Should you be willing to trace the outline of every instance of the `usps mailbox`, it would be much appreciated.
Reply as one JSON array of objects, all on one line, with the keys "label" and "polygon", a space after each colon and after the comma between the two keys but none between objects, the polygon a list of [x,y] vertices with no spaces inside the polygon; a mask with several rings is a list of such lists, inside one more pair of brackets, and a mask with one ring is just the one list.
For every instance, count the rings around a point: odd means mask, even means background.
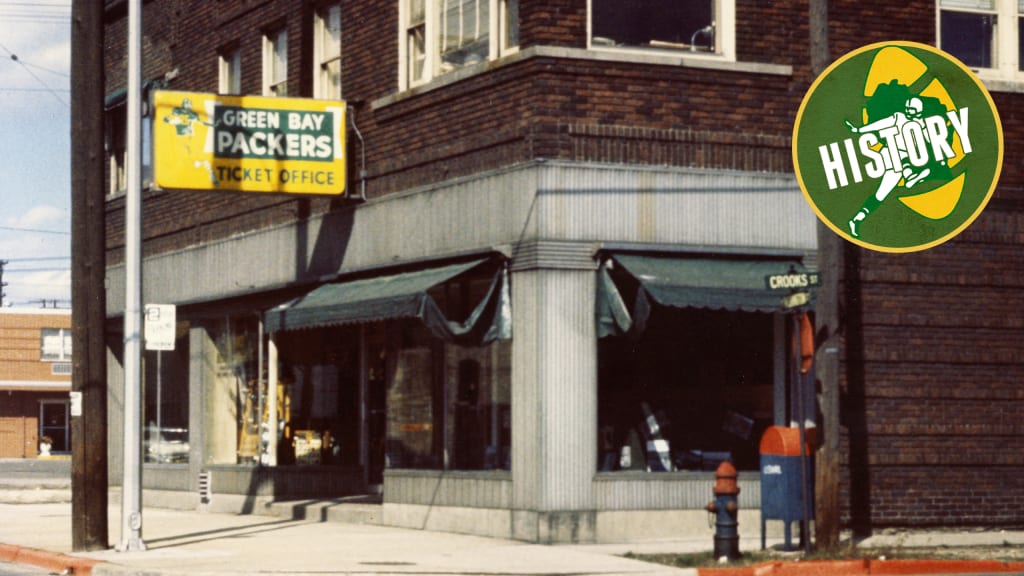
[{"label": "usps mailbox", "polygon": [[[808,441],[805,447],[807,466],[806,472],[802,475],[801,468],[803,460],[800,454],[800,432],[798,428],[772,426],[766,430],[760,442],[761,484],[761,541],[763,550],[766,544],[766,520],[780,520],[784,522],[785,548],[791,551],[791,524],[796,521],[801,523],[802,534],[807,537],[807,526],[803,524],[804,516],[804,497],[806,493],[808,509],[807,516],[811,520],[814,516],[814,473],[813,452]],[[801,483],[803,477],[807,487],[805,492]]]}]

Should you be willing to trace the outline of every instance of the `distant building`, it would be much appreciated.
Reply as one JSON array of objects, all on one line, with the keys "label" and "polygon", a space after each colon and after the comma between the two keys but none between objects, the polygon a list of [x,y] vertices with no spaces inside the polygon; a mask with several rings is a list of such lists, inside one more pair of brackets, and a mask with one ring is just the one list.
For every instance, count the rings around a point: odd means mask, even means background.
[{"label": "distant building", "polygon": [[48,437],[52,440],[52,453],[70,453],[69,393],[71,386],[71,310],[0,308],[0,458],[35,458],[39,453],[40,438]]},{"label": "distant building", "polygon": [[[145,354],[144,452],[147,502],[250,512],[275,499],[380,495],[379,521],[402,526],[470,532],[543,542],[632,540],[706,534],[714,464],[729,457],[740,471],[741,528],[756,533],[760,496],[758,440],[765,427],[815,420],[812,384],[794,379],[794,317],[766,277],[818,269],[816,221],[793,175],[791,132],[803,95],[811,84],[807,1],[692,0],[384,0],[336,1],[152,0],[143,3],[144,95],[154,90],[342,100],[347,103],[346,195],[337,197],[154,188],[147,153],[143,199],[144,302],[178,305],[176,349]],[[842,522],[863,527],[1024,523],[1020,476],[1024,466],[1024,353],[1024,182],[1018,162],[1007,162],[992,204],[960,238],[915,255],[852,251],[845,275],[842,386]],[[1018,21],[1015,2],[990,10],[960,2],[830,1],[830,43],[834,58],[867,43],[898,38],[945,47],[977,67],[1002,114],[1007,152],[1024,144],[1018,26],[990,24]],[[106,1],[108,329],[112,471],[120,468],[124,272],[126,1]],[[179,118],[147,118],[143,140],[173,120],[188,139],[207,130],[206,108],[182,101]],[[186,161],[179,168],[206,182],[262,177]],[[267,136],[247,140],[263,149]]]}]

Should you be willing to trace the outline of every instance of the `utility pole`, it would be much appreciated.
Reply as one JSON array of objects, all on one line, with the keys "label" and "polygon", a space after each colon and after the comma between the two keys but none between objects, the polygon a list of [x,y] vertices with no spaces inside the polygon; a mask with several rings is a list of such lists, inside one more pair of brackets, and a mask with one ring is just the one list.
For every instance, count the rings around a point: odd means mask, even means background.
[{"label": "utility pole", "polygon": [[[817,224],[818,259],[822,282],[816,307],[816,375],[821,387],[820,406],[823,418],[818,427],[820,447],[816,456],[815,489],[815,543],[818,550],[833,550],[839,545],[839,482],[840,478],[839,437],[840,433],[839,414],[839,351],[841,335],[839,318],[840,272],[843,268],[843,240],[819,220]],[[823,73],[831,61],[828,34],[828,0],[810,0],[809,5],[809,27],[811,72],[815,78]]]},{"label": "utility pole", "polygon": [[108,549],[107,372],[105,337],[106,307],[105,282],[104,123],[104,75],[103,56],[104,38],[103,19],[104,3],[91,0],[72,0],[71,53],[71,106],[72,284],[72,335],[73,349],[71,421],[72,455],[72,547],[75,552]]}]

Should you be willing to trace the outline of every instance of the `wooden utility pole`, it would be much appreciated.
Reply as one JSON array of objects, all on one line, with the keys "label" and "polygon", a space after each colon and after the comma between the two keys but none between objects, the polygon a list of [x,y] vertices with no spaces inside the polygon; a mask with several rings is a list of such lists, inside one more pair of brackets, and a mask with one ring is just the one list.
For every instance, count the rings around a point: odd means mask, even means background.
[{"label": "wooden utility pole", "polygon": [[105,337],[106,308],[105,283],[104,122],[103,12],[105,3],[91,0],[72,0],[71,53],[71,111],[72,281],[72,335],[73,341],[72,403],[72,547],[75,552],[108,549],[107,371]]},{"label": "wooden utility pole", "polygon": [[[839,376],[840,324],[839,320],[840,300],[840,272],[843,268],[843,240],[819,220],[817,224],[818,259],[822,282],[816,306],[816,375],[821,387],[820,405],[822,422],[818,423],[820,447],[816,456],[815,487],[815,543],[818,550],[832,550],[839,544],[839,434]],[[809,0],[810,61],[812,74],[816,77],[823,73],[831,61],[828,36],[828,0]]]}]

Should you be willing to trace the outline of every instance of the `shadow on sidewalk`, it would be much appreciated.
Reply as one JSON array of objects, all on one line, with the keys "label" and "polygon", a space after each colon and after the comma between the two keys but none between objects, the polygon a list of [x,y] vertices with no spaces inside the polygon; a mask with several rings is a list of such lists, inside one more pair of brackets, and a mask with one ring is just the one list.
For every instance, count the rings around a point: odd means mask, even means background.
[{"label": "shadow on sidewalk", "polygon": [[234,539],[245,538],[264,533],[276,531],[303,524],[303,522],[290,519],[283,519],[263,523],[232,527],[221,528],[212,530],[175,535],[151,539],[146,539],[146,544],[150,549],[171,548],[224,539]]}]

